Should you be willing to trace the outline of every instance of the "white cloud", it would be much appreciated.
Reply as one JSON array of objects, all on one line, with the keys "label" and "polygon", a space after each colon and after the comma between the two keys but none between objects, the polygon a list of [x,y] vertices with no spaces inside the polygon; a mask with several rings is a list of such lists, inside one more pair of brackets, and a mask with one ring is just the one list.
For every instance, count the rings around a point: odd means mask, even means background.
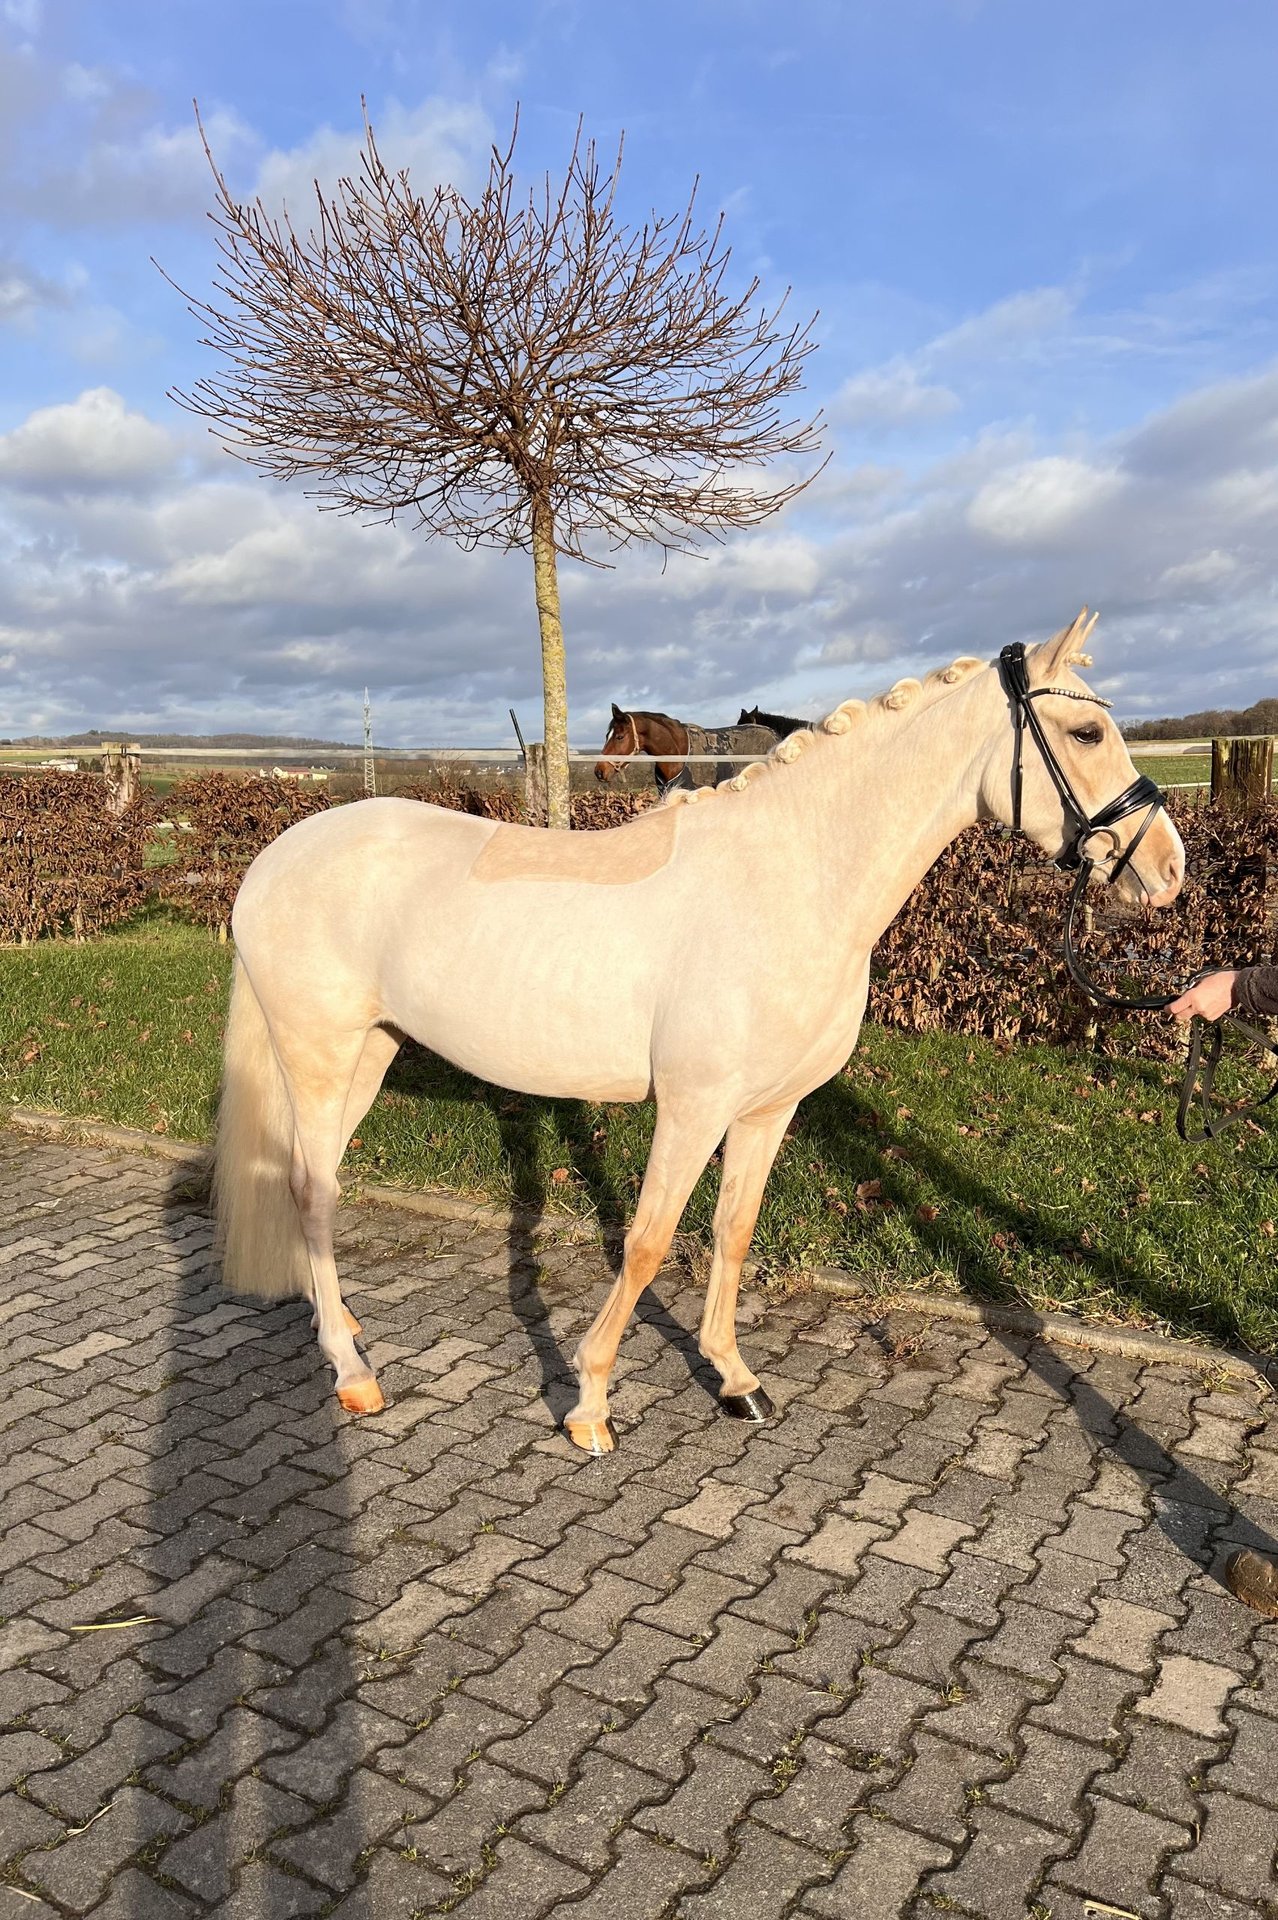
[{"label": "white cloud", "polygon": [[1033,360],[1050,340],[1064,334],[1077,307],[1077,296],[1063,287],[1047,287],[1015,293],[933,337],[920,348],[858,373],[843,384],[830,407],[835,423],[861,433],[887,432],[938,420],[959,410],[964,402],[960,387],[1005,371],[1010,360]]},{"label": "white cloud", "polygon": [[1239,563],[1235,557],[1218,549],[1214,549],[1198,558],[1171,566],[1161,575],[1161,585],[1176,591],[1190,591],[1196,588],[1211,587],[1236,575]]},{"label": "white cloud", "polygon": [[1123,476],[1111,468],[1096,467],[1083,460],[1058,455],[1027,462],[988,481],[975,496],[968,510],[969,523],[977,532],[1003,544],[1021,546],[1051,542],[1071,533],[1100,509],[1110,507],[1124,486]]},{"label": "white cloud", "polygon": [[42,0],[4,0],[0,11],[5,21],[23,34],[34,36],[40,27],[42,16]]},{"label": "white cloud", "polygon": [[[429,194],[439,183],[471,188],[479,165],[494,135],[487,115],[474,105],[433,96],[412,109],[393,101],[375,120],[375,133],[382,158],[392,172],[407,168],[412,186],[420,193]],[[335,130],[325,124],[294,150],[268,152],[258,167],[253,191],[269,206],[286,205],[296,222],[308,217],[315,206],[315,181],[331,199],[340,177],[357,175],[363,129]]]},{"label": "white cloud", "polygon": [[139,413],[128,409],[120,396],[107,387],[89,389],[72,402],[39,409],[10,433],[0,436],[0,479],[17,490],[55,498],[107,489],[132,492],[150,489],[171,472],[178,454],[171,434]]},{"label": "white cloud", "polygon": [[839,425],[858,430],[902,426],[916,421],[938,419],[956,410],[961,405],[957,395],[944,386],[926,382],[915,365],[903,358],[899,358],[851,378],[839,391],[831,407],[831,416]]},{"label": "white cloud", "polygon": [[[849,473],[764,528],[694,560],[623,553],[611,575],[562,565],[574,738],[594,746],[610,699],[661,707],[713,725],[754,702],[808,714],[964,652],[991,654],[1009,638],[1040,639],[1086,602],[1102,607],[1096,682],[1132,713],[1249,703],[1278,681],[1278,569],[1263,499],[1278,470],[1257,465],[1255,451],[1278,420],[1278,385],[1258,376],[1245,420],[1231,382],[1192,395],[1198,457],[1159,465],[1134,456],[1173,428],[1182,402],[1110,441],[1033,449],[1024,433],[991,436],[920,471],[871,486]],[[100,388],[67,407],[42,410],[0,442],[0,648],[13,655],[9,727],[26,733],[41,713],[54,725],[233,725],[356,736],[360,690],[368,679],[387,740],[479,743],[508,737],[507,705],[516,704],[528,732],[538,707],[538,643],[528,556],[461,553],[449,545],[319,512],[298,490],[275,487],[224,460],[193,470],[185,441]]]},{"label": "white cloud", "polygon": [[[171,126],[145,120],[149,102],[106,99],[99,104],[92,96],[86,104],[97,109],[97,131],[88,131],[74,143],[80,157],[69,167],[56,161],[10,189],[20,210],[60,226],[106,227],[195,221],[210,204],[212,193],[208,166],[195,122]],[[214,110],[205,117],[205,129],[217,161],[225,167],[256,151],[261,143],[243,120],[231,110]]]},{"label": "white cloud", "polygon": [[930,365],[945,361],[985,359],[993,352],[1005,352],[1036,343],[1064,329],[1077,308],[1077,295],[1062,287],[1046,287],[1022,291],[1003,299],[938,336],[925,348],[923,356]]},{"label": "white cloud", "polygon": [[0,257],[0,325],[29,321],[38,310],[45,307],[65,305],[71,296],[67,287],[11,258]]}]

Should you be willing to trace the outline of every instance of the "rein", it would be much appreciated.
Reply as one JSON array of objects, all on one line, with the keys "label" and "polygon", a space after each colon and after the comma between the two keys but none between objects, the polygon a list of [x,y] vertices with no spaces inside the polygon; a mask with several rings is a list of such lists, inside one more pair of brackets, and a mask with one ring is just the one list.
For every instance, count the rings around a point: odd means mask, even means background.
[{"label": "rein", "polygon": [[[1093,833],[1106,832],[1144,806],[1147,813],[1129,844],[1104,872],[1111,885],[1127,867],[1153,821],[1165,806],[1165,795],[1149,777],[1141,776],[1095,814],[1090,816],[1075,793],[1034,709],[1033,700],[1050,694],[1105,704],[1093,695],[1062,687],[1030,688],[1024,646],[1019,642],[1001,650],[999,675],[1012,707],[1015,737],[1012,789],[1014,828],[1020,829],[1025,733],[1031,734],[1073,827],[1073,836],[1054,864],[1076,875],[1067,906],[1062,953],[1071,980],[1091,1001],[1122,1012],[1163,1011],[1204,977],[1204,969],[1174,993],[1125,997],[1111,993],[1086,973],[1078,952],[1075,931],[1078,912],[1092,876],[1103,867],[1083,849]],[[1213,1139],[1278,1098],[1278,1078],[1258,1101],[1221,1116],[1212,1112],[1211,1101],[1227,1025],[1237,1028],[1252,1042],[1278,1057],[1278,1043],[1228,1011],[1212,1023],[1197,1014],[1192,1018],[1176,1120],[1178,1135],[1193,1146]],[[1200,1130],[1190,1132],[1190,1121],[1196,1100],[1202,1113]]]}]

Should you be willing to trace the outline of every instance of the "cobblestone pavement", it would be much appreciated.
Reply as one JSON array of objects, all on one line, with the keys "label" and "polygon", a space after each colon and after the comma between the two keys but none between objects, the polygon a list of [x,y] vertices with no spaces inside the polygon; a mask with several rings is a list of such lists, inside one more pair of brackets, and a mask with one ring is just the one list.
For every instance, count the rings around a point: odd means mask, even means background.
[{"label": "cobblestone pavement", "polygon": [[0,1318],[5,1338],[0,1465],[0,1920],[92,1914],[104,1920],[274,1920],[320,1914],[383,1920],[461,1909],[469,1920],[611,1920],[968,1915],[1079,1920],[1091,1912],[1227,1920],[1278,1912],[1278,1633],[1232,1602],[1215,1577],[1231,1542],[1267,1543],[1278,1527],[1278,1431],[1259,1383],[1226,1389],[1203,1370],[1122,1362],[973,1330],[851,1313],[821,1296],[747,1305],[746,1346],[780,1411],[766,1430],[725,1420],[708,1395],[690,1335],[699,1301],[680,1274],[665,1274],[622,1347],[618,1454],[596,1462],[573,1452],[554,1426],[572,1396],[563,1357],[601,1296],[603,1254],[376,1210],[343,1215],[341,1258],[390,1406],[363,1423],[340,1414],[303,1305],[251,1306],[220,1294],[206,1217],[170,1165],[0,1134]]}]

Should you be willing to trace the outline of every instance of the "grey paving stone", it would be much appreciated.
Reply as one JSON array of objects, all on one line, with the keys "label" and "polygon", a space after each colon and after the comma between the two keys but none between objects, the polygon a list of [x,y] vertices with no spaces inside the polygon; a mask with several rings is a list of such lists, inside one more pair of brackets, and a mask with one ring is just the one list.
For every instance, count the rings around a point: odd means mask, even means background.
[{"label": "grey paving stone", "polygon": [[636,1815],[635,1824],[704,1858],[709,1855],[726,1856],[729,1834],[743,1811],[757,1798],[773,1790],[772,1776],[753,1762],[705,1743],[694,1750],[690,1771],[669,1799]]},{"label": "grey paving stone", "polygon": [[704,1862],[675,1847],[663,1844],[636,1827],[619,1836],[615,1861],[596,1878],[589,1892],[570,1908],[574,1920],[661,1920],[679,1902],[712,1878],[713,1871]]},{"label": "grey paving stone", "polygon": [[596,1875],[610,1868],[620,1839],[641,1807],[665,1797],[669,1790],[666,1781],[600,1752],[587,1752],[574,1779],[546,1805],[526,1814],[517,1826],[520,1836]]},{"label": "grey paving stone", "polygon": [[[1278,1633],[1237,1607],[1218,1582],[1226,1546],[1278,1528],[1278,1423],[1256,1397],[1206,1392],[1198,1369],[1139,1366],[893,1313],[875,1325],[812,1294],[777,1303],[747,1289],[742,1323],[780,1412],[765,1433],[724,1421],[686,1356],[702,1302],[683,1274],[662,1274],[623,1349],[621,1451],[592,1462],[556,1433],[544,1389],[602,1296],[606,1263],[590,1246],[517,1248],[499,1230],[343,1209],[338,1256],[392,1400],[382,1416],[356,1424],[339,1412],[302,1303],[252,1308],[220,1295],[207,1221],[161,1163],[0,1135],[0,1216],[25,1246],[21,1289],[43,1296],[7,1324],[0,1391],[0,1766],[33,1796],[0,1798],[0,1828],[29,1912],[258,1920],[333,1911],[344,1920],[418,1920],[423,1911],[637,1920],[729,1913],[923,1920],[941,1904],[974,1916],[1084,1920],[1090,1896],[1169,1920],[1256,1920],[1275,1890]],[[28,1320],[67,1364],[32,1386],[21,1331]],[[157,1625],[79,1636],[86,1616],[132,1607],[162,1614]],[[124,1301],[130,1303],[129,1345],[100,1352]],[[539,1317],[511,1313],[512,1283]]]},{"label": "grey paving stone", "polygon": [[1181,1852],[1192,1840],[1190,1831],[1143,1811],[1102,1797],[1095,1802],[1094,1814],[1082,1847],[1074,1857],[1054,1868],[1048,1885],[1058,1884],[1145,1916],[1159,1916],[1164,1904],[1156,1887],[1169,1856]]},{"label": "grey paving stone", "polygon": [[971,1824],[971,1841],[956,1867],[931,1874],[926,1881],[926,1893],[933,1903],[948,1901],[986,1920],[1024,1920],[1031,1897],[1055,1859],[1067,1851],[1069,1843],[1059,1835],[987,1804],[976,1809]]},{"label": "grey paving stone", "polygon": [[267,1840],[314,1820],[315,1810],[307,1803],[251,1775],[236,1782],[225,1809],[167,1848],[164,1855],[164,1873],[198,1898],[209,1903],[223,1899],[231,1892],[232,1877]]},{"label": "grey paving stone", "polygon": [[828,1879],[832,1870],[820,1856],[773,1830],[766,1830],[748,1818],[734,1835],[733,1858],[705,1892],[688,1895],[681,1903],[680,1912],[690,1920],[737,1920],[744,1909],[761,1920],[780,1920],[803,1890]]},{"label": "grey paving stone", "polygon": [[852,1853],[827,1885],[818,1886],[803,1897],[802,1910],[827,1917],[831,1920],[864,1920],[872,1912],[878,1920],[897,1920],[913,1907],[914,1897],[930,1870],[948,1863],[951,1850],[932,1839],[888,1822],[863,1817],[855,1822],[851,1834]]},{"label": "grey paving stone", "polygon": [[1180,1854],[1173,1864],[1177,1875],[1240,1901],[1272,1901],[1276,1882],[1275,1871],[1278,1860],[1278,1814],[1227,1794],[1213,1792],[1202,1795],[1204,1821],[1198,1844],[1190,1851]]},{"label": "grey paving stone", "polygon": [[106,1738],[76,1758],[42,1772],[32,1772],[26,1782],[26,1793],[38,1802],[67,1816],[72,1824],[87,1821],[111,1796],[114,1788],[160,1756],[169,1754],[181,1743],[176,1735],[131,1712],[115,1722]]},{"label": "grey paving stone", "polygon": [[[189,1920],[201,1910],[195,1904],[170,1888],[161,1885],[149,1875],[134,1867],[128,1867],[116,1876],[105,1899],[91,1909],[90,1920],[137,1920],[145,1914],[147,1920]],[[39,1909],[28,1909],[29,1915]]]},{"label": "grey paving stone", "polygon": [[185,1815],[140,1788],[122,1785],[110,1796],[109,1811],[49,1852],[29,1853],[23,1861],[23,1873],[32,1884],[75,1911],[86,1912],[104,1896],[115,1873],[155,1840],[181,1831],[190,1824]]},{"label": "grey paving stone", "polygon": [[355,1878],[357,1861],[370,1845],[411,1846],[409,1828],[430,1811],[430,1801],[417,1791],[361,1766],[350,1775],[341,1804],[325,1818],[272,1842],[270,1849],[273,1858],[342,1893],[348,1890]]},{"label": "grey paving stone", "polygon": [[445,1911],[458,1898],[450,1881],[400,1849],[377,1848],[366,1866],[364,1878],[332,1911],[333,1920],[421,1920],[421,1916]]},{"label": "grey paving stone", "polygon": [[308,1920],[312,1916],[324,1913],[332,1897],[294,1876],[288,1875],[262,1861],[253,1861],[242,1870],[238,1885],[233,1893],[213,1910],[215,1920],[262,1920],[262,1916],[269,1916],[269,1920]]},{"label": "grey paving stone", "polygon": [[999,1758],[919,1729],[914,1736],[910,1765],[903,1771],[888,1769],[889,1779],[869,1778],[871,1812],[899,1826],[908,1827],[957,1849],[965,1843],[971,1808],[980,1798],[991,1798],[991,1784],[1004,1779],[1012,1760]]}]

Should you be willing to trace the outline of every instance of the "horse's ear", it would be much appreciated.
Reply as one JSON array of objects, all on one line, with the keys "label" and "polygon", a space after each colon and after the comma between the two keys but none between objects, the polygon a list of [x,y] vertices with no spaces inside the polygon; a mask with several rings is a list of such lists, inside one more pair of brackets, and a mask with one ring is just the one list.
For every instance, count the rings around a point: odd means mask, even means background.
[{"label": "horse's ear", "polygon": [[1098,614],[1090,614],[1085,606],[1074,621],[1036,649],[1033,656],[1038,678],[1044,683],[1075,665],[1091,665],[1090,657],[1085,652],[1086,643],[1098,619]]},{"label": "horse's ear", "polygon": [[618,720],[624,717],[623,710],[613,701],[611,708],[611,712],[614,720]]}]

